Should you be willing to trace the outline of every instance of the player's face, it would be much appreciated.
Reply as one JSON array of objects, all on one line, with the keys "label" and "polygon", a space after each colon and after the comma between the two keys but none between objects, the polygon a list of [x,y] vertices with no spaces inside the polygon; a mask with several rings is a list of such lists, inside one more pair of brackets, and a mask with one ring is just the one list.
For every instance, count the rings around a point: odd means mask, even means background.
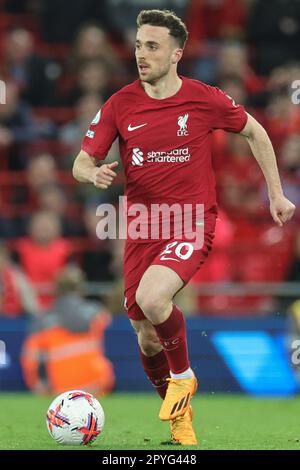
[{"label": "player's face", "polygon": [[169,30],[165,27],[146,25],[144,25],[139,28],[137,32],[135,53],[140,79],[145,82],[153,84],[168,74],[173,64],[176,65],[182,54],[182,50],[178,47],[174,38],[169,34]]}]

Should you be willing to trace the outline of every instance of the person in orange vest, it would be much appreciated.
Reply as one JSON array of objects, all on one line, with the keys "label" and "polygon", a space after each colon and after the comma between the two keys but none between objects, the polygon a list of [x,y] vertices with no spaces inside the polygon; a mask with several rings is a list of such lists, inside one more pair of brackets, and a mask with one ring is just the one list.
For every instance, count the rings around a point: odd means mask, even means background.
[{"label": "person in orange vest", "polygon": [[81,389],[97,395],[103,395],[112,391],[115,383],[115,377],[112,364],[105,356],[103,347],[104,333],[111,321],[111,316],[101,304],[83,299],[82,290],[84,278],[82,271],[77,267],[68,265],[61,273],[56,281],[57,300],[51,311],[34,321],[31,332],[24,342],[21,355],[21,362],[25,383],[33,391],[37,393],[51,393],[58,394],[73,389]]}]

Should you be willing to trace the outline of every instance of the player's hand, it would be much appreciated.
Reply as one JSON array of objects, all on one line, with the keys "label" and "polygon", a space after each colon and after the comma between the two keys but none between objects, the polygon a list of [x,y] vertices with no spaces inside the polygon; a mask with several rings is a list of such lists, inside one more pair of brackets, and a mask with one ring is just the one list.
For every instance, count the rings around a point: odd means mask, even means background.
[{"label": "player's hand", "polygon": [[295,205],[284,196],[280,195],[272,198],[270,198],[270,211],[273,219],[278,226],[282,227],[284,223],[292,218],[296,208]]},{"label": "player's hand", "polygon": [[106,189],[110,186],[117,175],[117,174],[112,170],[118,166],[118,162],[114,160],[114,162],[108,164],[104,164],[100,167],[93,170],[92,181],[94,185],[98,188],[102,189]]}]

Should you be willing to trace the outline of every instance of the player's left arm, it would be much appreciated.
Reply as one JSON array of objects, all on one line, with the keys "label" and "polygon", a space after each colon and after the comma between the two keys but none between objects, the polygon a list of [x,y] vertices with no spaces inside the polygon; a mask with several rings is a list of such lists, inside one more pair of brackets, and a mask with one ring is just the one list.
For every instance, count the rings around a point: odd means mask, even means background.
[{"label": "player's left arm", "polygon": [[264,175],[267,184],[270,203],[270,211],[274,221],[281,227],[286,222],[292,218],[295,211],[295,205],[284,196],[277,165],[276,158],[272,144],[265,129],[249,114],[247,112],[248,119],[246,124],[240,133],[243,136],[247,139],[253,154],[257,161]]}]

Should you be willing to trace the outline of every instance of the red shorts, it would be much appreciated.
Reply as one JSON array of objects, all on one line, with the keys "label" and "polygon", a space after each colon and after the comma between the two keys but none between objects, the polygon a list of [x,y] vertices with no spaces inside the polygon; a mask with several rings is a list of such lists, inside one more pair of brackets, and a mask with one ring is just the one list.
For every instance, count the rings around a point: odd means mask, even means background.
[{"label": "red shorts", "polygon": [[175,271],[186,285],[204,262],[212,246],[214,236],[216,220],[217,215],[215,210],[205,215],[205,225],[203,245],[200,249],[194,249],[194,245],[187,239],[180,238],[180,239],[173,238],[168,240],[164,239],[148,243],[136,243],[129,241],[126,242],[124,257],[125,304],[129,318],[133,320],[144,320],[145,316],[135,300],[135,295],[141,279],[146,270],[152,265],[159,265],[166,266]]}]

